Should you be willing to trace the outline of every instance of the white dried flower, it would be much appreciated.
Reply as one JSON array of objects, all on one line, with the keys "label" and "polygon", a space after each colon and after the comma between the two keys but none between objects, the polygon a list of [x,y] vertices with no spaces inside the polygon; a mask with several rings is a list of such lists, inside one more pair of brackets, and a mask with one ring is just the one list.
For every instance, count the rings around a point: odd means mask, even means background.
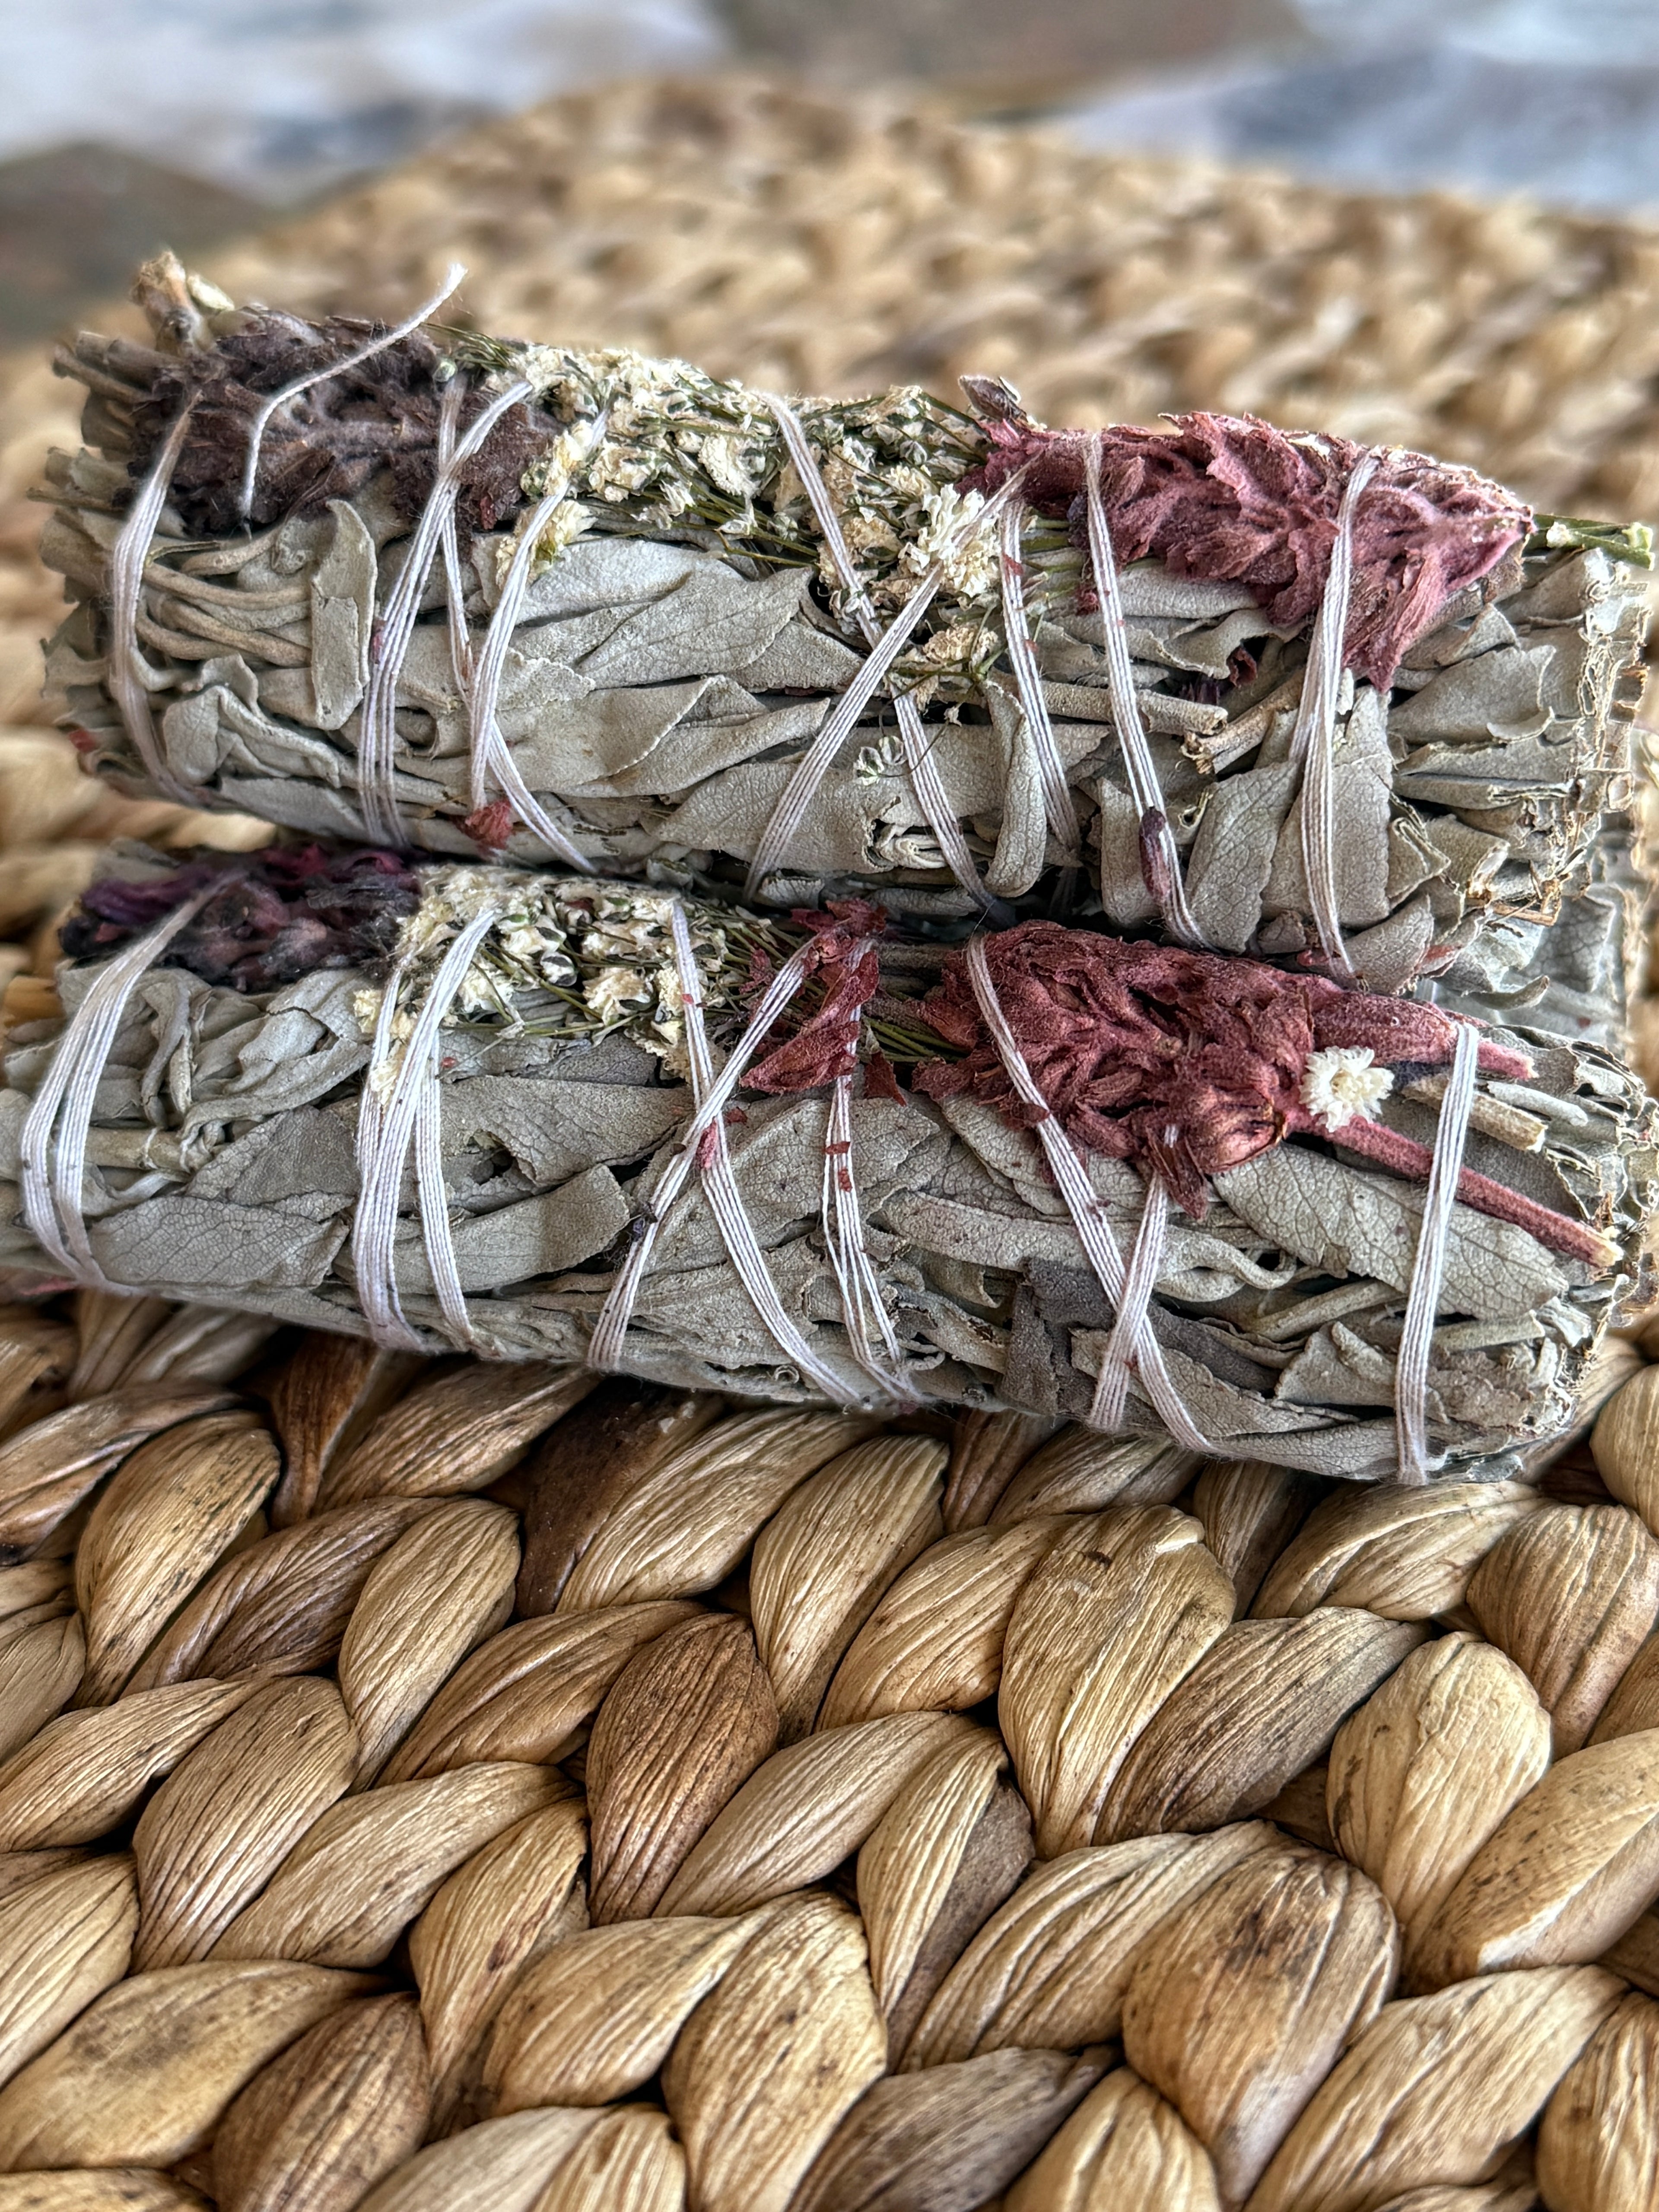
[{"label": "white dried flower", "polygon": [[952,625],[932,634],[925,639],[918,649],[919,657],[927,663],[939,667],[969,665],[981,641],[982,633],[979,624],[969,623]]},{"label": "white dried flower", "polygon": [[892,552],[898,549],[899,540],[890,526],[879,518],[861,514],[848,514],[843,519],[843,537],[854,558],[866,552]]},{"label": "white dried flower", "polygon": [[653,988],[639,970],[622,966],[607,966],[584,986],[584,1002],[603,1024],[609,1024],[626,1021],[653,999]]},{"label": "white dried flower", "polygon": [[918,576],[939,562],[949,592],[959,599],[973,599],[988,592],[996,581],[998,570],[994,534],[981,520],[984,502],[977,492],[959,493],[952,484],[932,493],[923,505],[923,526],[900,556],[907,568]]},{"label": "white dried flower", "polygon": [[704,470],[715,486],[733,497],[747,502],[754,487],[744,468],[741,451],[736,438],[712,434],[703,436],[699,457]]},{"label": "white dried flower", "polygon": [[1389,1068],[1376,1065],[1371,1048],[1350,1046],[1322,1048],[1311,1053],[1304,1066],[1300,1094],[1303,1105],[1329,1134],[1337,1133],[1355,1117],[1373,1118],[1378,1105],[1394,1089],[1394,1075]]},{"label": "white dried flower", "polygon": [[924,505],[932,498],[937,488],[933,480],[923,470],[902,463],[887,471],[889,483],[911,503]]},{"label": "white dried flower", "polygon": [[857,472],[841,454],[832,453],[821,463],[820,475],[833,511],[838,515],[843,515],[856,490],[859,480]]}]

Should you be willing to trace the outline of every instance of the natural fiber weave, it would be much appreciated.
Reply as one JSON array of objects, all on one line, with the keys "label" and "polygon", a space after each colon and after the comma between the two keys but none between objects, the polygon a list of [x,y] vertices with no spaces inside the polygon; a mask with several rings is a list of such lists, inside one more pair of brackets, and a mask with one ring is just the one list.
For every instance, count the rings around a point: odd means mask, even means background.
[{"label": "natural fiber weave", "polygon": [[0,1768],[0,2209],[187,2205],[620,2212],[820,2212],[864,2206],[1064,2212],[1250,2204],[1255,2212],[1628,2212],[1659,2187],[1659,1371],[1628,1339],[1607,1355],[1594,1460],[1578,1448],[1542,1484],[1358,1489],[1235,1463],[1139,1491],[1110,1440],[1009,1415],[884,1430],[831,1413],[753,1413],[550,1372],[409,1362],[326,1336],[260,1344],[246,1322],[83,1293],[72,1316],[9,1310],[0,1329],[0,1609],[8,1759]]},{"label": "natural fiber weave", "polygon": [[[1541,1485],[1347,1490],[1263,1468],[1212,1468],[1178,1497],[1137,1495],[1109,1441],[1004,1416],[896,1435],[820,1413],[726,1414],[707,1401],[575,1404],[568,1377],[401,1362],[332,1338],[272,1340],[248,1317],[92,1297],[0,1326],[0,2212],[187,2206],[514,2212],[1097,2212],[1249,2202],[1264,2212],[1627,2212],[1659,2191],[1659,1372],[1628,1342],[1609,1352],[1595,1460],[1576,1445]],[[1624,514],[1659,507],[1657,234],[1636,225],[1291,186],[1194,165],[1102,160],[1040,133],[966,131],[935,114],[717,84],[619,88],[492,127],[215,265],[220,282],[305,308],[405,309],[459,252],[482,325],[680,354],[757,381],[821,390],[1000,371],[1051,420],[1149,419],[1163,406],[1241,407],[1467,459],[1556,510]],[[51,973],[51,923],[106,835],[131,826],[36,739],[0,746],[0,935],[38,934],[3,965]],[[75,396],[31,356],[0,395],[2,716],[33,721],[37,639],[56,617],[22,495],[50,442],[75,443]]]}]

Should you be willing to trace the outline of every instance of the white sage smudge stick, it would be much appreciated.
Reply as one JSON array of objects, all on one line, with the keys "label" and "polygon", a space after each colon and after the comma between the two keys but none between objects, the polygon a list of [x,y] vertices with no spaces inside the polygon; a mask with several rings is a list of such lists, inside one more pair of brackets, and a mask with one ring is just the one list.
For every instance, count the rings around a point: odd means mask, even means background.
[{"label": "white sage smudge stick", "polygon": [[[85,754],[129,787],[159,767],[178,789],[316,835],[368,834],[441,853],[514,856],[777,902],[873,895],[895,915],[947,922],[1064,908],[1074,858],[1099,847],[1098,903],[1111,926],[1292,963],[1311,951],[1373,990],[1398,991],[1431,973],[1453,993],[1520,982],[1559,897],[1592,872],[1595,820],[1626,772],[1643,610],[1641,533],[1534,519],[1502,488],[1424,455],[1207,414],[1175,417],[1167,429],[1048,430],[994,380],[967,379],[971,415],[909,386],[861,401],[780,400],[678,363],[447,331],[371,342],[257,307],[198,332],[185,363],[164,311],[152,351],[82,336],[61,365],[94,383],[88,452],[56,459],[45,549],[78,602],[52,652]],[[130,599],[148,658],[136,677],[112,621],[105,516],[120,517],[187,402],[182,467]],[[238,507],[251,416],[326,361],[332,369],[268,418],[246,531]],[[1331,725],[1330,684],[1352,670],[1352,708]],[[572,469],[573,426],[606,423]],[[486,644],[501,662],[478,696],[476,666]],[[1079,865],[1074,896],[1087,919],[1097,896]],[[1100,612],[1083,611],[1091,568],[1100,569]],[[1339,527],[1347,486],[1371,477]]]},{"label": "white sage smudge stick", "polygon": [[[21,1190],[0,1204],[0,1256],[21,1281],[65,1273],[42,1135],[73,1077],[84,1109],[82,1249],[104,1283],[241,1307],[271,1319],[374,1334],[387,1344],[632,1372],[681,1388],[859,1407],[963,1404],[1092,1421],[1135,1463],[1164,1449],[1252,1458],[1321,1474],[1398,1478],[1395,1395],[1408,1417],[1414,1389],[1406,1309],[1427,1317],[1421,1427],[1429,1473],[1479,1460],[1510,1473],[1565,1424],[1652,1205],[1654,1108],[1611,1056],[1574,1038],[1492,1027],[1232,959],[1031,921],[950,951],[890,941],[872,907],[819,917],[805,944],[775,921],[624,884],[289,848],[252,859],[161,948],[168,971],[127,994],[101,1079],[80,1042],[19,1041],[8,1059],[0,1128],[28,1123],[37,1236]],[[70,931],[97,964],[76,985],[94,1008],[142,970],[165,866],[125,856]],[[1442,1152],[1437,1194],[1415,1079],[1395,1098],[1395,1069],[1450,1065],[1462,1036],[1478,1036],[1474,1097],[1488,1102],[1480,1172]],[[289,985],[256,980],[301,924],[322,966]],[[398,946],[374,933],[372,903],[325,919],[367,883],[405,915]],[[908,1067],[908,1096],[874,1062],[859,1088],[860,1035]],[[169,1086],[182,1039],[192,1037],[188,1096]],[[1525,1174],[1490,1171],[1510,1133]],[[1564,941],[1563,983],[1595,943]],[[271,938],[276,898],[296,918]]]}]

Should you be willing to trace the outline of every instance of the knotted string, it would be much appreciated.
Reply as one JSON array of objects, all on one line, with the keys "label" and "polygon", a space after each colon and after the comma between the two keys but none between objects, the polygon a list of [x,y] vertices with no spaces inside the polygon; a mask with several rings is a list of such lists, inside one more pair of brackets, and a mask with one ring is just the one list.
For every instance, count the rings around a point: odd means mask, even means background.
[{"label": "knotted string", "polygon": [[99,969],[61,1037],[21,1127],[20,1194],[25,1219],[36,1241],[66,1273],[89,1287],[114,1292],[124,1287],[109,1281],[92,1253],[82,1204],[87,1140],[99,1085],[132,992],[172,941],[228,878],[228,872],[168,914],[161,921]]},{"label": "knotted string", "polygon": [[1139,812],[1143,875],[1171,934],[1186,945],[1200,948],[1206,943],[1191,912],[1185,890],[1178,849],[1164,807],[1164,800],[1134,685],[1119,580],[1101,485],[1101,453],[1097,438],[1085,440],[1084,453],[1089,544],[1107,659],[1109,697],[1132,799]]},{"label": "knotted string", "polygon": [[1069,911],[1074,895],[1076,876],[1081,864],[1082,831],[1048,708],[1027,617],[1022,544],[1024,503],[1012,499],[1001,515],[1000,570],[1006,639],[1018,695],[1036,754],[1048,827],[1061,850],[1060,875],[1054,902],[1055,912]]},{"label": "knotted string", "polygon": [[[731,1160],[723,1114],[715,1115],[698,1145],[696,1158],[703,1190],[735,1271],[765,1328],[788,1362],[833,1402],[855,1411],[863,1409],[863,1396],[818,1358],[781,1302],[740,1194]],[[683,907],[676,900],[670,909],[672,939],[684,1020],[694,1107],[700,1107],[713,1091],[714,1080],[701,995],[701,980]]]},{"label": "knotted string", "polygon": [[441,1025],[482,941],[504,909],[492,903],[477,914],[451,943],[422,1004],[384,1104],[374,1080],[393,1056],[396,995],[410,962],[400,962],[383,992],[360,1105],[356,1147],[361,1190],[353,1225],[351,1251],[359,1301],[374,1341],[390,1348],[424,1351],[427,1347],[404,1316],[395,1279],[396,1238],[404,1169],[415,1143],[417,1190],[424,1245],[438,1304],[450,1334],[465,1347],[476,1340],[456,1265],[442,1174],[441,1087],[436,1069]]},{"label": "knotted string", "polygon": [[1358,978],[1343,940],[1334,876],[1334,741],[1353,567],[1353,526],[1360,499],[1378,465],[1378,455],[1370,452],[1360,458],[1348,478],[1340,503],[1328,580],[1314,628],[1289,757],[1304,769],[1299,809],[1300,839],[1311,914],[1323,952],[1335,972],[1348,982]]},{"label": "knotted string", "polygon": [[1445,1461],[1428,1459],[1425,1432],[1428,1370],[1460,1175],[1474,1095],[1480,1037],[1473,1024],[1459,1023],[1451,1068],[1442,1102],[1395,1370],[1395,1393],[1400,1481],[1419,1486]]},{"label": "knotted string", "polygon": [[366,837],[372,842],[401,848],[408,843],[395,787],[396,709],[398,684],[411,641],[427,579],[461,488],[461,472],[509,409],[531,395],[532,386],[520,380],[494,398],[456,441],[447,459],[438,460],[430,489],[408,545],[404,566],[375,625],[369,678],[362,710],[358,756],[360,803]]},{"label": "knotted string", "polygon": [[187,406],[173,425],[138,492],[111,550],[109,565],[111,635],[108,682],[127,736],[151,781],[168,799],[194,808],[202,797],[175,777],[156,733],[150,699],[150,671],[138,648],[137,625],[144,574],[174,471],[190,427],[191,409]]},{"label": "knotted string", "polygon": [[458,289],[466,272],[464,264],[452,263],[441,289],[403,321],[344,356],[302,374],[269,397],[257,411],[251,424],[243,474],[239,490],[237,513],[246,521],[252,507],[263,439],[270,421],[280,409],[318,383],[348,372],[410,335]]},{"label": "knotted string", "polygon": [[[884,632],[847,545],[839,519],[799,420],[782,398],[763,394],[775,418],[854,618],[871,650],[790,778],[762,835],[745,881],[745,896],[759,896],[764,878],[778,868],[804,821],[826,773],[944,582],[945,563],[969,530],[981,526],[1015,492],[1016,477],[953,535],[890,625]],[[983,908],[991,902],[935,763],[918,707],[907,692],[892,701],[915,797],[954,878]]]},{"label": "knotted string", "polygon": [[[965,969],[983,1021],[1016,1093],[1036,1115],[1036,1132],[1056,1183],[1097,1280],[1117,1315],[1123,1314],[1128,1287],[1127,1275],[1112,1231],[1091,1184],[1085,1163],[1054,1114],[1036,1082],[1004,1012],[986,958],[982,939],[975,936],[964,949]],[[1186,1449],[1211,1456],[1225,1455],[1223,1448],[1212,1444],[1194,1425],[1170,1376],[1147,1310],[1141,1314],[1130,1346],[1143,1389],[1172,1437]],[[1105,1408],[1114,1387],[1104,1362],[1087,1419],[1091,1426],[1104,1426]]]},{"label": "knotted string", "polygon": [[556,483],[546,490],[520,532],[479,655],[469,701],[471,804],[475,818],[488,806],[492,780],[499,787],[518,817],[545,842],[557,856],[582,872],[592,873],[595,866],[542,807],[527,786],[497,720],[498,701],[506,659],[530,586],[536,550],[543,532],[568,495],[577,469],[604,434],[605,417],[602,413],[578,432],[567,434],[571,441]]}]

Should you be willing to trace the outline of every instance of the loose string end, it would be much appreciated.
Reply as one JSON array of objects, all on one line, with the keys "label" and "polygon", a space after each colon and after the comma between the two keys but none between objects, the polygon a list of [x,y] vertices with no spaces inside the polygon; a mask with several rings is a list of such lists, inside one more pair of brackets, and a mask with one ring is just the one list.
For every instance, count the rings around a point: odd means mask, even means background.
[{"label": "loose string end", "polygon": [[246,524],[251,514],[263,441],[270,422],[279,410],[313,386],[359,366],[406,337],[424,323],[458,289],[466,273],[465,264],[452,262],[441,288],[401,323],[342,358],[301,375],[269,397],[258,410],[250,427],[243,471],[238,490],[237,514]]}]

